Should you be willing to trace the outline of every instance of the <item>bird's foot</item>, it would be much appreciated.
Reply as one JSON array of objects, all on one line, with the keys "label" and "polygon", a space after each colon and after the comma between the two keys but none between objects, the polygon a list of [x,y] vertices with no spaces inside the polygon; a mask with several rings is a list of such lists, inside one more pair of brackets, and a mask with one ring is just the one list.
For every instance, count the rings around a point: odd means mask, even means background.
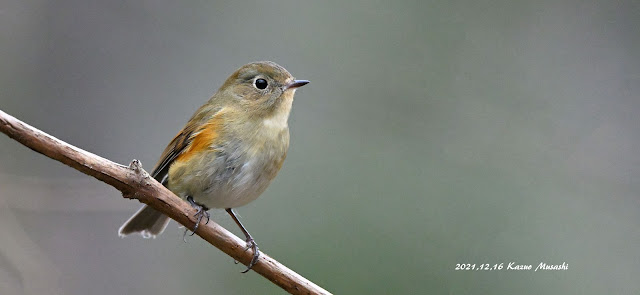
[{"label": "bird's foot", "polygon": [[258,261],[260,254],[259,249],[256,242],[251,238],[246,239],[247,247],[245,250],[246,251],[250,249],[252,249],[253,253],[253,257],[248,266],[246,270],[242,271],[242,273],[245,273],[249,271]]},{"label": "bird's foot", "polygon": [[[200,223],[205,216],[206,216],[207,220],[205,223],[207,225],[210,219],[210,213],[208,212],[208,208],[195,202],[192,197],[188,196],[187,200],[193,207],[197,209],[197,211],[193,216],[198,219],[197,220],[190,236],[193,236],[198,228]],[[183,235],[183,241],[186,242],[186,235],[189,230],[190,229],[185,228],[185,231]]]}]

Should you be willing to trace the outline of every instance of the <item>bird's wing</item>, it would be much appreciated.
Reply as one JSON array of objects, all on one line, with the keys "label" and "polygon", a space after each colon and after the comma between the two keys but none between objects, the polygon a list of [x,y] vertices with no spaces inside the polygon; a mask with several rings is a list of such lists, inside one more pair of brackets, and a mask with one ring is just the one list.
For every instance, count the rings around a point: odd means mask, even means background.
[{"label": "bird's wing", "polygon": [[188,156],[186,155],[211,145],[218,133],[217,129],[221,127],[220,120],[220,109],[213,110],[207,108],[206,104],[198,110],[185,126],[170,142],[163,152],[151,175],[158,181],[166,185],[168,175],[168,171],[172,163],[181,155]]}]

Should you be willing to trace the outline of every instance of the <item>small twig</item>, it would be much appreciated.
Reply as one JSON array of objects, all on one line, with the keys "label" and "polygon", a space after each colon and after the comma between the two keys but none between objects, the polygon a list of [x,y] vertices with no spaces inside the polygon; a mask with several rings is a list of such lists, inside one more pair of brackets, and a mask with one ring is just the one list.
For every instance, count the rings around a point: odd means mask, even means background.
[{"label": "small twig", "polygon": [[[179,198],[151,177],[143,170],[139,161],[135,160],[128,167],[113,162],[73,146],[51,136],[7,114],[0,110],[0,131],[31,149],[48,157],[54,159],[110,185],[121,191],[124,197],[138,200],[165,214],[188,228],[193,228],[197,219],[193,218],[195,210],[189,204]],[[286,267],[262,252],[259,261],[252,269],[288,292],[292,294],[330,294],[330,293]],[[196,234],[234,259],[246,265],[250,262],[253,256],[250,251],[245,251],[246,243],[216,223],[200,224],[197,230]]]}]

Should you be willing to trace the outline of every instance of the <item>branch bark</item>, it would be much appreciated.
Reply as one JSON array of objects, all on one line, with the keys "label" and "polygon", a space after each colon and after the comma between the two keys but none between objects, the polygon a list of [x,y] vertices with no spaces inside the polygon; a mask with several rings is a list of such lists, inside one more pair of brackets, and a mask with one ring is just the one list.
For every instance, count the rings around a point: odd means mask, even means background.
[{"label": "branch bark", "polygon": [[[139,161],[133,160],[129,166],[124,166],[78,148],[45,133],[11,116],[0,110],[0,131],[29,148],[50,158],[54,159],[110,185],[121,191],[125,198],[136,199],[160,211],[188,228],[193,228],[197,220],[193,217],[196,210],[159,183],[143,170]],[[252,269],[275,284],[292,294],[332,294],[291,270],[266,254],[261,253],[259,261]],[[207,224],[201,223],[197,229],[196,234],[234,259],[247,265],[252,257],[252,252],[245,251],[246,243],[216,223],[212,221]]]}]

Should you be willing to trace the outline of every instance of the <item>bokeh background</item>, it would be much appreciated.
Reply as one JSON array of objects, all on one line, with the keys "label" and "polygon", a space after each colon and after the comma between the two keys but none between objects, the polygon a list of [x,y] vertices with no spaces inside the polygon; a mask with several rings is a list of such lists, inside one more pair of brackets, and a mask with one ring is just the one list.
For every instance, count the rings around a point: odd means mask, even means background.
[{"label": "bokeh background", "polygon": [[[291,148],[283,170],[260,199],[238,211],[262,250],[314,282],[337,294],[640,294],[640,132],[640,2],[631,0],[491,1],[273,1],[42,1],[3,0],[0,4],[0,109],[67,142],[125,165],[135,158],[150,170],[167,143],[193,113],[237,67],[254,60],[275,60],[299,78],[313,81],[298,91],[290,120]],[[176,222],[158,239],[118,238],[116,230],[141,204],[121,198],[115,189],[33,152],[4,136],[0,140],[0,294],[282,294],[281,290],[255,273],[239,274],[243,267],[196,237],[183,244]],[[527,264],[569,264],[567,271],[455,271],[456,263],[510,263]],[[212,219],[240,235],[234,224],[223,211],[214,211]]]}]

